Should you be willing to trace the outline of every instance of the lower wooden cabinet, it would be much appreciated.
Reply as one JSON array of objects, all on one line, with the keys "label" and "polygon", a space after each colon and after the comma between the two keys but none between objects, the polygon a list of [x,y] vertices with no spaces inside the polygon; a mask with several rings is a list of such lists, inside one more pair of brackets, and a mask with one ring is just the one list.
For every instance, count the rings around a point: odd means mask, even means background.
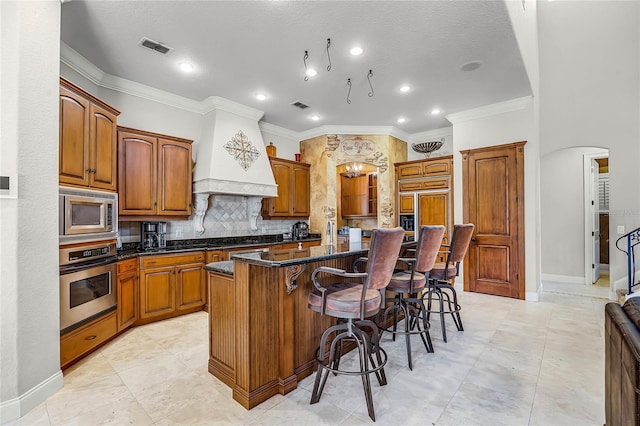
[{"label": "lower wooden cabinet", "polygon": [[108,314],[85,325],[62,336],[60,340],[60,358],[61,368],[65,368],[85,354],[87,354],[112,337],[117,333],[117,316],[115,311]]},{"label": "lower wooden cabinet", "polygon": [[222,250],[211,250],[206,252],[206,263],[218,262],[226,260],[225,256],[225,252]]},{"label": "lower wooden cabinet", "polygon": [[118,330],[119,332],[131,326],[137,321],[138,315],[138,258],[134,258],[118,262],[117,269],[117,310]]},{"label": "lower wooden cabinet", "polygon": [[204,273],[205,255],[203,251],[185,254],[149,256],[141,257],[140,264],[139,301],[139,316],[138,323],[141,324],[167,318],[202,309],[206,301],[206,290]]}]

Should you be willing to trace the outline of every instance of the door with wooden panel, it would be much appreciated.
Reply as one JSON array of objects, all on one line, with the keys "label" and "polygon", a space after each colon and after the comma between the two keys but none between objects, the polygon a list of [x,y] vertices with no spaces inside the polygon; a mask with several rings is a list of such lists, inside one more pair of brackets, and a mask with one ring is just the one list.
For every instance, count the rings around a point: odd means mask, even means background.
[{"label": "door with wooden panel", "polygon": [[448,191],[432,191],[418,194],[418,229],[424,225],[443,225],[446,229],[443,241],[447,242],[450,231],[450,216],[451,218],[450,207],[451,203],[450,192]]},{"label": "door with wooden panel", "polygon": [[59,141],[59,180],[61,184],[82,185],[88,185],[90,171],[89,142],[90,101],[63,87],[60,87],[60,96],[59,100],[60,116]]},{"label": "door with wooden panel", "polygon": [[288,216],[290,213],[290,198],[289,194],[292,189],[291,174],[290,167],[288,164],[272,161],[272,169],[276,183],[277,181],[277,198],[271,199],[270,210],[270,216]]},{"label": "door with wooden panel", "polygon": [[296,215],[310,215],[310,200],[309,196],[310,192],[310,171],[308,166],[301,166],[293,165],[292,176],[294,188],[292,196],[292,213]]},{"label": "door with wooden panel", "polygon": [[164,215],[173,215],[182,216],[191,214],[192,175],[191,172],[192,167],[191,148],[191,144],[168,140],[158,139],[158,181],[157,188],[158,192],[157,199],[159,203],[157,214]]},{"label": "door with wooden panel", "polygon": [[203,264],[188,265],[176,267],[176,279],[177,301],[176,305],[178,310],[183,310],[204,305],[206,301],[205,282],[204,270],[202,268]]},{"label": "door with wooden panel", "polygon": [[139,285],[140,293],[139,303],[140,313],[139,318],[144,319],[151,318],[173,313],[175,310],[175,267],[165,267],[163,268],[157,268],[141,272]]},{"label": "door with wooden panel", "polygon": [[127,132],[118,132],[118,142],[119,174],[118,178],[119,210],[119,215],[155,215],[157,210],[156,197],[157,143],[156,138]]},{"label": "door with wooden panel", "polygon": [[117,187],[116,177],[117,143],[117,137],[116,133],[117,125],[117,116],[109,111],[95,104],[91,104],[90,111],[90,137],[91,147],[90,152],[91,158],[89,164],[93,167],[90,176],[90,186],[94,188],[98,188],[106,190],[116,191]]},{"label": "door with wooden panel", "polygon": [[521,299],[525,298],[524,247],[524,142],[462,151],[463,177],[463,210],[464,222],[475,224],[475,235],[470,245],[465,263],[465,290],[470,291]]}]

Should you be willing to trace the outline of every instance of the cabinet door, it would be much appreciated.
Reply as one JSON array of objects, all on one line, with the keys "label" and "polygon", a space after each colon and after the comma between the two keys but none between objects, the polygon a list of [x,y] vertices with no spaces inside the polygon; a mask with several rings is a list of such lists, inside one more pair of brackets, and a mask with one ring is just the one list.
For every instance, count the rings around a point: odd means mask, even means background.
[{"label": "cabinet door", "polygon": [[119,214],[124,215],[156,215],[156,180],[157,142],[156,138],[125,132],[118,132],[118,157],[119,161],[118,172]]},{"label": "cabinet door", "polygon": [[310,213],[310,171],[308,166],[294,165],[292,170],[293,190],[291,195],[292,197],[292,214],[295,216],[309,217]]},{"label": "cabinet door", "polygon": [[90,112],[90,160],[89,164],[93,167],[89,177],[90,187],[113,191],[116,191],[117,159],[116,149],[117,143],[117,116],[103,108],[91,103]]},{"label": "cabinet door", "polygon": [[137,271],[133,271],[118,276],[117,283],[117,305],[118,331],[123,330],[134,324],[137,320],[138,310],[138,296]]},{"label": "cabinet door", "polygon": [[452,161],[449,159],[440,159],[442,160],[425,161],[423,164],[423,168],[422,172],[424,176],[448,175],[452,175]]},{"label": "cabinet door", "polygon": [[398,166],[397,173],[397,179],[403,179],[421,177],[422,175],[422,164],[419,162],[415,162],[417,163],[406,164]]},{"label": "cabinet door", "polygon": [[87,186],[89,182],[90,160],[89,156],[90,102],[76,93],[60,86],[60,101],[59,146],[59,183],[64,184]]},{"label": "cabinet door", "polygon": [[175,267],[166,267],[142,271],[140,275],[140,297],[139,301],[140,313],[139,318],[144,319],[151,318],[173,313],[175,310]]},{"label": "cabinet door", "polygon": [[412,194],[401,194],[399,197],[399,212],[402,213],[414,213],[414,195]]},{"label": "cabinet door", "polygon": [[177,310],[183,310],[191,308],[204,306],[206,301],[205,282],[204,272],[201,264],[189,265],[176,267]]},{"label": "cabinet door", "polygon": [[423,193],[418,195],[418,204],[419,208],[418,219],[418,227],[425,225],[444,225],[446,228],[444,239],[444,241],[448,241],[448,236],[451,230],[451,208],[450,204],[451,200],[449,191],[435,191],[428,193]]},{"label": "cabinet door", "polygon": [[358,177],[349,178],[345,176],[341,176],[341,215],[344,217],[360,217],[368,215],[368,182],[366,174]]},{"label": "cabinet door", "polygon": [[158,140],[158,172],[157,199],[159,203],[157,214],[167,216],[182,216],[191,214],[192,180],[192,167],[191,144],[162,139]]},{"label": "cabinet door", "polygon": [[277,191],[278,197],[269,199],[269,214],[272,216],[290,216],[292,207],[290,202],[291,198],[292,185],[291,178],[291,169],[289,165],[285,163],[281,163],[273,161],[271,165],[275,180],[278,186]]}]

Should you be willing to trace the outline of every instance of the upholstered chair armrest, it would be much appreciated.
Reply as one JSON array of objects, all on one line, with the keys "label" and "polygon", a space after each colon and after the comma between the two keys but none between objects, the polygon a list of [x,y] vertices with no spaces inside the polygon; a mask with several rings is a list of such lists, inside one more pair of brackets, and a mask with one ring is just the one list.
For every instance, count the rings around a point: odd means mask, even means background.
[{"label": "upholstered chair armrest", "polygon": [[368,257],[362,257],[355,259],[352,266],[354,271],[357,273],[359,273],[359,271],[357,265],[360,263],[367,263],[368,261]]},{"label": "upholstered chair armrest", "polygon": [[321,314],[324,315],[326,308],[326,288],[324,287],[318,282],[317,275],[321,273],[325,273],[337,276],[349,278],[363,278],[368,275],[365,273],[350,273],[345,271],[341,269],[328,267],[318,267],[313,271],[311,278],[313,283],[315,287],[321,294]]}]

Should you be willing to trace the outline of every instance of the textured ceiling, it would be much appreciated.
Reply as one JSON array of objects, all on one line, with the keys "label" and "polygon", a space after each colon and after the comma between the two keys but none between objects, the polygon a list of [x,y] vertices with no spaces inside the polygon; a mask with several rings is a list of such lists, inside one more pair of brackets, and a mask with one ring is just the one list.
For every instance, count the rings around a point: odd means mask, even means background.
[{"label": "textured ceiling", "polygon": [[[264,111],[263,121],[300,132],[323,125],[359,125],[394,126],[410,134],[450,126],[444,115],[531,94],[529,84],[505,6],[502,1],[100,1],[75,0],[62,4],[61,37],[64,42],[106,73],[199,101],[211,96],[219,96]],[[176,49],[166,57],[137,45],[144,36]],[[318,75],[304,82],[304,50],[309,51],[309,64],[318,70]],[[185,60],[194,63],[195,71],[188,75],[179,71],[177,64]],[[482,67],[470,73],[459,68],[469,61],[481,61]],[[331,71],[327,71],[326,38],[331,38]],[[370,68],[373,72],[374,97],[367,96],[370,90],[366,77]],[[354,57],[347,52],[356,43],[364,49],[362,56]],[[289,104],[299,100],[311,107],[302,111]],[[347,78],[352,80],[351,104],[347,104]],[[265,92],[269,98],[261,102],[254,97],[257,92]],[[399,86],[409,84],[413,90],[400,94]],[[434,107],[443,110],[439,117],[429,114]],[[309,118],[315,112],[322,120],[312,122]],[[399,116],[406,117],[406,123],[396,123]]]}]

